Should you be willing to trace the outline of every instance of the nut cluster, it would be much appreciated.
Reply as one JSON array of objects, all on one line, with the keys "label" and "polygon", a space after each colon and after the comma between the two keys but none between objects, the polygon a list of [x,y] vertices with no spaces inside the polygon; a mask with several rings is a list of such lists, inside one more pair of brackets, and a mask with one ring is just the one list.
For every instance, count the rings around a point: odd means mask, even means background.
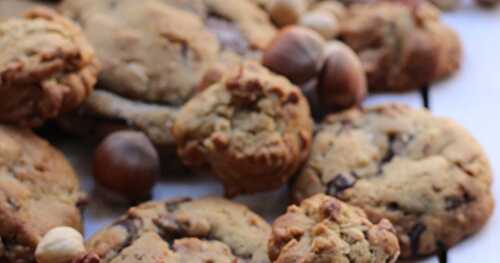
[{"label": "nut cluster", "polygon": [[[279,33],[264,52],[262,62],[269,69],[290,79],[294,84],[302,86],[313,109],[318,108],[324,113],[333,112],[360,105],[367,93],[367,82],[366,75],[359,58],[352,49],[338,41],[325,42],[319,34],[307,28],[298,26],[288,26]],[[315,86],[311,92],[317,92],[317,96],[307,96],[311,89],[311,84]],[[316,97],[318,101],[310,99]],[[315,103],[321,103],[317,107]]]}]

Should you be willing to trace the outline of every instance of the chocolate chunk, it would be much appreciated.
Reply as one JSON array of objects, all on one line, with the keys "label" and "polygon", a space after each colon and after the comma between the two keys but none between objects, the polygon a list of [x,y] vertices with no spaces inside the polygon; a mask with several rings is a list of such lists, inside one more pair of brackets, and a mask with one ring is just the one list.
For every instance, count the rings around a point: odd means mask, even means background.
[{"label": "chocolate chunk", "polygon": [[418,256],[418,253],[420,245],[420,239],[421,235],[425,232],[427,227],[423,224],[421,223],[417,223],[408,234],[411,244],[411,249],[413,256]]},{"label": "chocolate chunk", "polygon": [[394,134],[390,134],[388,138],[388,145],[386,153],[382,159],[380,164],[384,164],[389,162],[394,158],[395,154],[393,147],[394,144],[396,140],[396,135]]},{"label": "chocolate chunk", "polygon": [[344,174],[340,174],[334,177],[327,185],[327,194],[333,196],[334,196],[347,189],[353,186],[356,182],[356,177],[353,173],[347,174],[348,173]]},{"label": "chocolate chunk", "polygon": [[2,258],[4,254],[4,247],[1,236],[0,239],[0,258]]},{"label": "chocolate chunk", "polygon": [[445,198],[445,202],[446,210],[448,211],[456,209],[465,204],[472,202],[474,200],[464,189],[463,195],[461,196],[449,196]]},{"label": "chocolate chunk", "polygon": [[400,210],[400,207],[398,203],[396,202],[391,202],[387,204],[387,209],[390,211],[396,211]]},{"label": "chocolate chunk", "polygon": [[439,263],[447,263],[447,248],[445,244],[441,241],[438,241],[436,245],[438,249],[437,250],[437,254],[439,261]]}]

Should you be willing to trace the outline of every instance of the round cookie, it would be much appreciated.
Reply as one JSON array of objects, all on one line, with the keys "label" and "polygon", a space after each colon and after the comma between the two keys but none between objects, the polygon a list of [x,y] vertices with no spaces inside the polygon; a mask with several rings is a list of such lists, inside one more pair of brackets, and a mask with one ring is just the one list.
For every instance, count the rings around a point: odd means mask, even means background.
[{"label": "round cookie", "polygon": [[440,247],[448,248],[481,229],[491,215],[494,205],[491,191],[492,173],[488,160],[480,145],[465,129],[450,119],[437,117],[425,110],[412,109],[406,106],[394,104],[389,104],[362,110],[355,109],[328,116],[318,131],[314,141],[309,159],[293,186],[293,195],[297,202],[317,193],[326,193],[352,205],[361,207],[374,223],[386,217],[394,224],[400,241],[402,256],[406,258],[434,253]]},{"label": "round cookie", "polygon": [[94,86],[99,67],[92,48],[76,25],[47,8],[36,8],[26,14],[24,18],[8,20],[0,24],[0,89],[3,95],[0,99],[0,121],[32,127],[41,125],[46,119],[54,118],[60,114],[74,109],[90,94]]},{"label": "round cookie", "polygon": [[[175,111],[197,91],[198,84],[207,69],[220,60],[229,61],[239,60],[241,56],[246,57],[256,57],[260,51],[275,34],[275,29],[269,21],[267,14],[245,0],[224,1],[194,0],[155,0],[141,1],[129,0],[123,1],[103,0],[74,0],[62,2],[61,9],[64,13],[81,23],[89,37],[98,50],[105,69],[101,75],[99,88],[103,91],[95,96],[91,96],[78,112],[64,118],[63,127],[79,126],[83,122],[89,130],[106,131],[126,127],[142,130],[160,147],[173,148],[173,143],[164,124],[172,122]],[[127,114],[123,109],[133,113]],[[110,103],[102,103],[103,99]],[[163,135],[158,134],[161,129]]]},{"label": "round cookie", "polygon": [[339,262],[366,263],[366,262],[389,263],[395,263],[400,253],[398,241],[392,224],[384,218],[376,225],[372,224],[360,208],[353,207],[334,198],[321,194],[319,194],[303,201],[299,206],[291,205],[286,213],[277,219],[272,226],[272,232],[269,244],[269,253],[271,260],[275,263],[291,263],[308,262],[312,263],[329,262],[335,263]]},{"label": "round cookie", "polygon": [[62,226],[69,226],[81,231],[82,227],[78,205],[83,201],[83,196],[79,190],[79,182],[73,169],[60,152],[52,147],[46,142],[29,131],[8,126],[0,126],[0,262],[13,263],[17,262],[30,263],[35,263],[34,252],[38,243],[45,233],[55,227]]},{"label": "round cookie", "polygon": [[283,77],[273,74],[258,63],[247,62],[233,67],[215,84],[209,87],[189,101],[178,114],[172,129],[172,133],[178,147],[178,154],[186,165],[197,168],[207,166],[223,183],[228,197],[243,193],[251,193],[275,189],[284,184],[299,168],[308,155],[312,135],[313,125],[308,104],[300,90]]},{"label": "round cookie", "polygon": [[209,262],[232,263],[236,262],[265,263],[270,262],[267,255],[267,242],[270,232],[270,226],[262,219],[244,206],[219,198],[204,198],[196,200],[182,199],[146,203],[130,209],[127,214],[108,227],[98,233],[87,242],[88,251],[97,253],[102,258],[102,263],[148,262]]},{"label": "round cookie", "polygon": [[348,8],[348,15],[341,22],[340,38],[358,53],[367,74],[370,90],[375,91],[405,91],[421,88],[435,81],[448,76],[457,71],[460,66],[462,55],[462,49],[459,37],[452,29],[442,23],[439,11],[431,5],[424,2],[412,6],[398,2],[379,1],[374,3],[364,4],[354,4]]}]

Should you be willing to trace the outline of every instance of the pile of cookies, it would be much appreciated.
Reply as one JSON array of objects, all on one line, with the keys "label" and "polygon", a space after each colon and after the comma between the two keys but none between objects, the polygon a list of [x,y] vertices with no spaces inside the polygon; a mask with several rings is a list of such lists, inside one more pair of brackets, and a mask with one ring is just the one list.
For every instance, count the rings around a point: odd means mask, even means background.
[{"label": "pile of cookies", "polygon": [[[396,104],[385,104],[366,109],[360,106],[367,94],[381,91],[400,92],[425,88],[459,70],[463,50],[458,35],[441,21],[438,9],[428,2],[404,1],[222,0],[66,0],[62,1],[0,0],[0,195],[0,262],[13,263],[239,262],[268,263],[331,262],[391,262],[431,255],[451,247],[482,229],[493,212],[492,173],[488,159],[478,142],[461,126],[450,119],[434,116],[429,111]],[[49,124],[51,128],[92,139],[98,144],[91,167],[101,191],[134,205],[111,225],[83,241],[81,210],[89,199],[80,189],[77,175],[63,154],[30,130]],[[224,185],[226,198],[275,190],[289,184],[290,207],[270,225],[243,205],[218,197],[147,202],[158,177],[187,172],[195,174],[210,174]]]}]

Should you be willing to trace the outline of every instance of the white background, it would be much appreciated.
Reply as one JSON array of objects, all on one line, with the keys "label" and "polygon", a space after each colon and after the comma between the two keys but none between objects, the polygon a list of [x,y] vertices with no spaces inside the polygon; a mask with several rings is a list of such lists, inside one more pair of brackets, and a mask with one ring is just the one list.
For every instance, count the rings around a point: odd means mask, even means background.
[{"label": "white background", "polygon": [[[430,108],[437,115],[448,116],[463,124],[482,144],[488,154],[495,172],[500,171],[500,22],[500,9],[489,11],[480,9],[467,2],[459,10],[443,15],[446,22],[459,32],[464,43],[465,49],[464,63],[461,71],[451,79],[434,85],[430,93]],[[468,263],[473,262],[496,263],[500,262],[500,212],[497,208],[493,217],[483,231],[458,245],[448,252],[448,263]],[[195,178],[188,176],[178,176],[163,179],[154,192],[154,199],[161,199],[179,196],[191,196],[222,195],[222,187],[211,178]],[[269,220],[283,212],[288,204],[286,189],[277,192],[237,198],[237,200],[246,204]],[[127,209],[92,200],[85,213],[87,237],[109,223]],[[55,142],[68,155],[82,179],[82,183],[86,191],[92,194],[93,184],[90,175],[92,149],[82,149],[80,145],[73,145],[69,142]],[[389,101],[403,102],[416,107],[422,107],[421,95],[417,93],[398,95],[379,95],[371,97],[366,101],[366,106]],[[494,187],[495,199],[500,201],[500,181],[495,179]],[[430,258],[421,262],[438,262],[437,258]]]}]

